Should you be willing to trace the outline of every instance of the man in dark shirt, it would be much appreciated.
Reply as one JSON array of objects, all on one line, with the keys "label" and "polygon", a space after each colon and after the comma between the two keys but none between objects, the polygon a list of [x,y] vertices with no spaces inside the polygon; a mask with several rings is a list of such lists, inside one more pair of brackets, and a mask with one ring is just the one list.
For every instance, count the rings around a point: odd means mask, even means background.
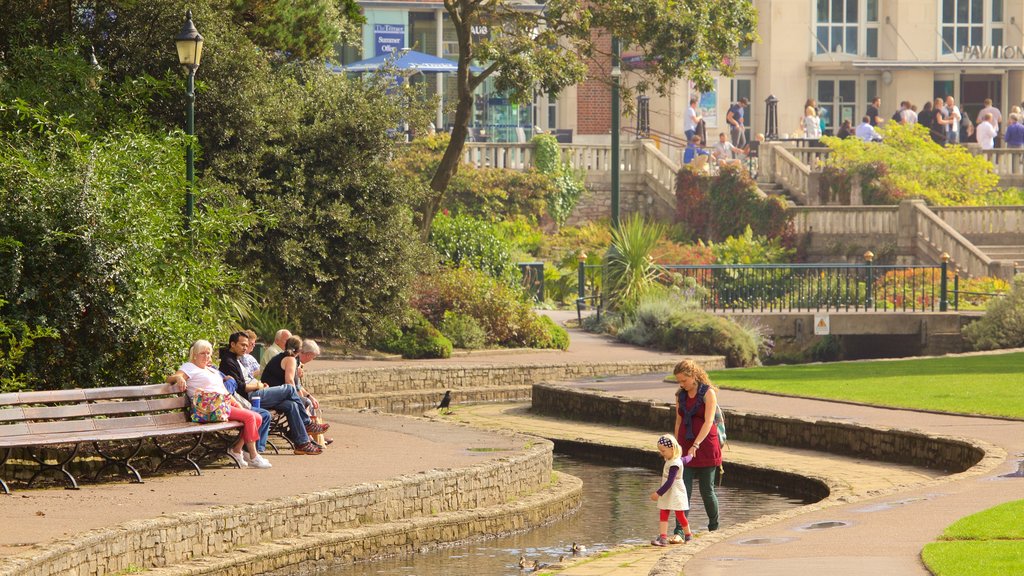
[{"label": "man in dark shirt", "polygon": [[878,116],[881,105],[881,98],[876,96],[871,102],[867,110],[867,114],[871,126],[876,127],[885,121]]},{"label": "man in dark shirt", "polygon": [[742,96],[737,102],[730,107],[727,113],[726,120],[730,127],[730,134],[732,145],[737,148],[744,148],[746,145],[744,122],[744,110],[748,105],[748,99]]},{"label": "man in dark shirt", "polygon": [[[229,348],[220,350],[220,364],[218,368],[224,375],[233,378],[236,384],[236,389],[232,392],[237,392],[240,397],[248,399],[247,386],[255,390],[258,384],[247,384],[240,362],[241,356],[245,354],[249,343],[248,335],[244,332],[235,332],[229,338]],[[272,420],[270,412],[263,408],[252,407],[251,410],[259,414],[262,420],[259,429],[259,435],[256,445],[256,450],[261,453],[265,451],[269,430]],[[249,455],[246,451],[243,456],[248,463]]]}]

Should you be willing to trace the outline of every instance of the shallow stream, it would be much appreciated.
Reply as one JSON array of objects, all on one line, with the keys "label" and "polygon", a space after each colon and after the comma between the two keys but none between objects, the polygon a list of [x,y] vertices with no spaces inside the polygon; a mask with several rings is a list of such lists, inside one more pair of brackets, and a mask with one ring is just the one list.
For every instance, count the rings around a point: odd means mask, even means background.
[{"label": "shallow stream", "polygon": [[[570,548],[574,542],[587,547],[586,556],[623,544],[648,543],[657,533],[658,513],[656,504],[648,496],[660,484],[660,475],[646,469],[593,464],[569,457],[555,455],[554,469],[583,479],[583,504],[581,510],[569,518],[523,533],[406,556],[380,559],[336,568],[325,572],[331,576],[399,576],[498,575],[521,576],[517,561],[521,556],[544,563],[555,563],[563,556],[570,557]],[[802,500],[751,489],[725,486],[718,489],[722,526],[729,526],[804,504]],[[690,517],[694,531],[705,531],[707,519],[698,494],[692,498]]]}]

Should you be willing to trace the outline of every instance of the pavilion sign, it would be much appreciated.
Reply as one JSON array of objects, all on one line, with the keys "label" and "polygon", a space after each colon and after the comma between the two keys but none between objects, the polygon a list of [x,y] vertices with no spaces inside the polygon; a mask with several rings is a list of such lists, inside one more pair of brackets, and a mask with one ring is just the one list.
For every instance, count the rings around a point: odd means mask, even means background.
[{"label": "pavilion sign", "polygon": [[1024,49],[1019,46],[964,46],[962,50],[962,60],[1017,59],[1024,59]]}]

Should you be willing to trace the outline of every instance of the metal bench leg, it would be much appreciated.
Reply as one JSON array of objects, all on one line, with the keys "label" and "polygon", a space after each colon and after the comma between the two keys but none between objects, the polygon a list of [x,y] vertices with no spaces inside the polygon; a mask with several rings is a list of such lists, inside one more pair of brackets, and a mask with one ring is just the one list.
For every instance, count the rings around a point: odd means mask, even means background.
[{"label": "metal bench leg", "polygon": [[155,446],[161,454],[161,460],[156,469],[157,472],[167,462],[173,460],[183,460],[193,468],[197,476],[201,475],[201,469],[198,463],[192,457],[193,452],[199,448],[203,441],[204,433],[198,433],[194,442],[186,452],[175,452],[165,449],[160,443],[157,437],[153,437],[153,442]]},{"label": "metal bench leg", "polygon": [[[9,488],[6,482],[0,477],[0,489],[3,493],[8,495],[11,493]],[[8,449],[4,449],[4,453],[0,461],[0,467],[2,467],[6,462],[10,454],[11,448],[6,448]]]},{"label": "metal bench leg", "polygon": [[66,465],[77,455],[79,447],[79,443],[75,443],[69,454],[62,460],[58,458],[57,464],[50,464],[46,462],[42,455],[35,452],[30,448],[26,450],[27,455],[41,467],[32,475],[27,484],[30,488],[40,474],[49,471],[57,471],[63,474],[68,483],[65,489],[74,490],[79,490],[78,483],[72,474],[66,469]]},{"label": "metal bench leg", "polygon": [[272,441],[268,439],[266,443],[267,447],[271,450],[273,451],[274,455],[280,455],[280,451]]},{"label": "metal bench leg", "polygon": [[134,448],[126,458],[117,458],[104,452],[99,442],[93,442],[94,447],[98,454],[105,460],[105,464],[97,471],[93,479],[97,482],[101,474],[107,469],[111,467],[119,467],[132,477],[131,483],[143,483],[141,476],[136,468],[131,465],[130,461],[137,456],[141,450],[144,439],[141,438],[136,441]]}]

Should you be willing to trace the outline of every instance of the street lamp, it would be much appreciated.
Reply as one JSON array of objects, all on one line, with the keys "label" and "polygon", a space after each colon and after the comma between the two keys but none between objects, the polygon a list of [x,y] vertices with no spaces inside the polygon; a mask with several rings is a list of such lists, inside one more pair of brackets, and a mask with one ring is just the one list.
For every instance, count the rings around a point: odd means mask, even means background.
[{"label": "street lamp", "polygon": [[611,40],[612,61],[611,76],[612,81],[611,92],[611,113],[612,117],[611,148],[611,227],[616,230],[619,226],[620,165],[619,155],[620,107],[620,79],[621,75],[619,38],[613,36]]},{"label": "street lamp", "polygon": [[188,230],[193,215],[194,205],[194,154],[192,140],[194,133],[194,110],[195,96],[194,81],[195,73],[200,64],[203,44],[203,38],[193,24],[191,10],[188,10],[181,31],[174,38],[179,62],[186,70],[188,74],[186,90],[187,101],[186,132],[189,137],[186,149],[186,178],[187,182],[185,214],[186,218],[185,225]]}]

